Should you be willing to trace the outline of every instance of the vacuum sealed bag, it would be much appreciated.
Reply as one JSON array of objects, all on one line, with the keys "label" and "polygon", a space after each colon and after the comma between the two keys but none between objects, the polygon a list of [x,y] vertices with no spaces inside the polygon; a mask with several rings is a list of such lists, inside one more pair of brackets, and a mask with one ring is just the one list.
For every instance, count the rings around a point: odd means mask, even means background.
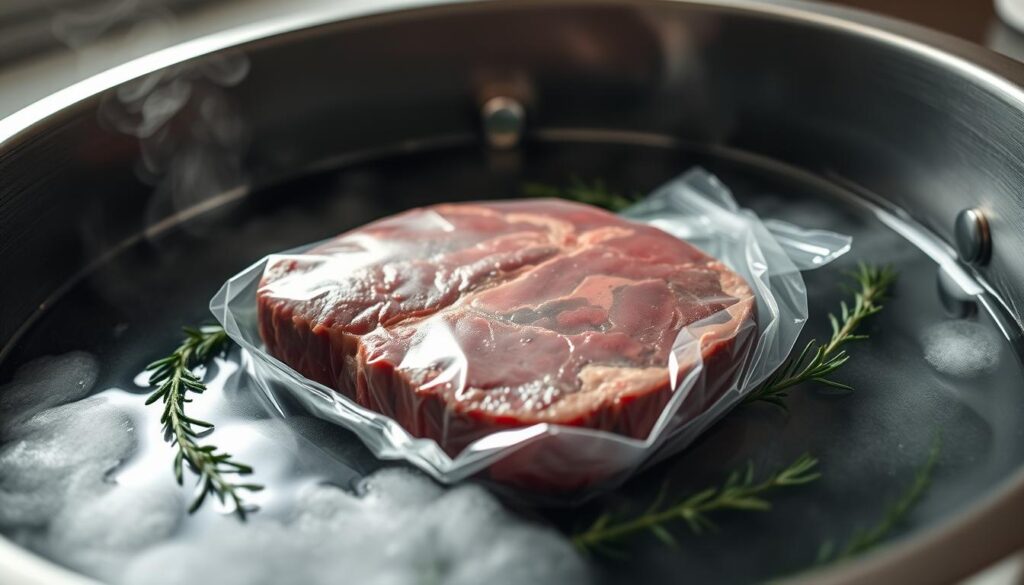
[{"label": "vacuum sealed bag", "polygon": [[246,353],[256,382],[276,406],[288,399],[354,432],[381,459],[405,459],[446,484],[474,475],[539,493],[579,494],[620,481],[644,465],[680,451],[785,361],[807,317],[806,293],[800,271],[823,266],[849,250],[850,237],[761,219],[740,207],[715,177],[698,168],[667,184],[620,215],[570,201],[542,199],[433,205],[388,217],[303,249],[269,256],[228,281],[210,303],[215,316]]}]

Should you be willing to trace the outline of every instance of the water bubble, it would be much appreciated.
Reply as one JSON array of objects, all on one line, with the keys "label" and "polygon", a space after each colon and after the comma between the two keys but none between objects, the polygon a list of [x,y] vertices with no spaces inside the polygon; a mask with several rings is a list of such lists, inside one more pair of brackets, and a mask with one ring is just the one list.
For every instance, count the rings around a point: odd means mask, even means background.
[{"label": "water bubble", "polygon": [[933,325],[925,329],[921,337],[925,358],[935,369],[944,374],[962,378],[970,378],[993,372],[998,367],[1002,343],[994,332],[980,323],[968,320],[952,320]]}]

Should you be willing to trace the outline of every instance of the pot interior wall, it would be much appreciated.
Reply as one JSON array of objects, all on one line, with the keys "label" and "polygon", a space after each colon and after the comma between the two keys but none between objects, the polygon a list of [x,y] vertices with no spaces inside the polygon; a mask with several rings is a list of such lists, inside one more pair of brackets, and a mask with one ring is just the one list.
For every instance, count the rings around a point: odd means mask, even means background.
[{"label": "pot interior wall", "polygon": [[[200,186],[181,181],[159,190],[139,180],[140,141],[113,128],[124,125],[116,113],[126,88],[88,99],[22,133],[5,145],[0,161],[0,264],[15,287],[5,287],[0,305],[0,340],[7,341],[42,301],[84,265],[163,218],[238,184],[265,185],[341,159],[391,148],[410,148],[416,141],[479,133],[478,100],[494,92],[512,95],[527,104],[529,129],[594,128],[658,134],[712,148],[726,147],[782,161],[824,177],[852,183],[904,209],[941,235],[948,236],[957,211],[978,205],[988,212],[995,246],[991,264],[980,271],[1011,304],[1024,277],[1024,265],[1010,261],[1024,236],[1020,187],[1024,182],[1020,143],[1024,122],[1017,95],[904,46],[793,18],[742,10],[671,2],[567,2],[562,4],[523,2],[441,7],[332,24],[248,44],[229,58],[248,60],[248,76],[232,88],[213,87],[211,100],[236,114],[228,171]],[[142,140],[151,157],[195,128],[176,127]],[[200,59],[163,74],[188,78],[204,65]]]}]

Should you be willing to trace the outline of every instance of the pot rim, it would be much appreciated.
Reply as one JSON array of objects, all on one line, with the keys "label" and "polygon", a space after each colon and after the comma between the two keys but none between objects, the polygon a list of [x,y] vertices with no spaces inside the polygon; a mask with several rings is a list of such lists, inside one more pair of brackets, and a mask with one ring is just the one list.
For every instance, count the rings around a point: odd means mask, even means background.
[{"label": "pot rim", "polygon": [[[980,570],[1024,545],[1024,535],[1013,518],[1024,518],[1024,469],[1019,470],[994,490],[938,524],[841,565],[819,569],[793,578],[792,584],[821,583],[839,585],[917,580],[932,574],[950,582]],[[71,114],[107,90],[150,73],[212,53],[344,21],[429,11],[472,9],[483,4],[551,5],[547,0],[352,0],[344,3],[237,27],[174,45],[114,67],[66,87],[23,108],[0,120],[0,157],[30,136],[44,124]],[[821,5],[803,0],[557,0],[561,4],[631,4],[638,5],[679,4],[740,12],[814,26],[880,43],[952,70],[1024,111],[1024,65],[975,44],[913,24],[851,8]],[[0,536],[0,575],[15,582],[84,585],[95,583]],[[963,543],[985,543],[985,547],[973,546],[965,557]]]}]

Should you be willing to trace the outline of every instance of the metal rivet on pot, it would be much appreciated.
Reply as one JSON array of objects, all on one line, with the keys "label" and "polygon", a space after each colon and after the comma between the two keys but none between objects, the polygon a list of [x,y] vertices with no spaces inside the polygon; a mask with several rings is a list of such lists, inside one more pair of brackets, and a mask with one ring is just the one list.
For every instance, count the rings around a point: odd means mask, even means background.
[{"label": "metal rivet on pot", "polygon": [[977,265],[986,263],[990,257],[991,249],[991,237],[988,222],[983,212],[976,208],[962,210],[957,216],[955,222],[955,238],[957,248],[960,258],[966,262]]},{"label": "metal rivet on pot", "polygon": [[491,98],[484,103],[482,109],[483,128],[488,142],[492,147],[504,149],[512,148],[519,144],[525,124],[525,109],[518,101],[509,97],[499,96]]}]

